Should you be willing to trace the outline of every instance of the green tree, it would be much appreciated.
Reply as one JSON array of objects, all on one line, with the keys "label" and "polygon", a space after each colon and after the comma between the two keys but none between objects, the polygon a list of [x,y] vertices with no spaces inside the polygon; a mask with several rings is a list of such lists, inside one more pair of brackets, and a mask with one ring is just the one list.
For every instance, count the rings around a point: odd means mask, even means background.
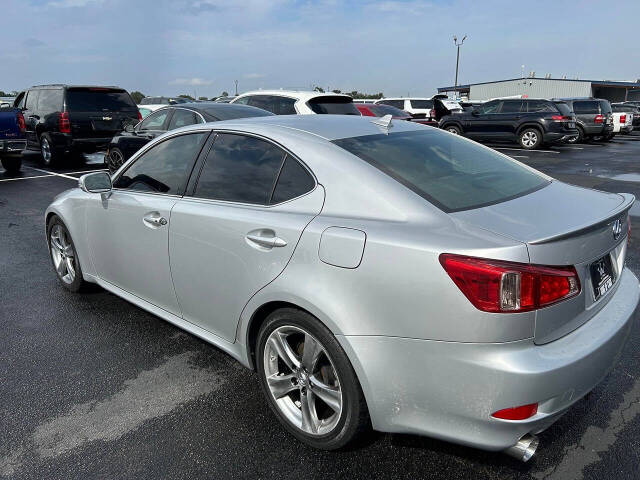
[{"label": "green tree", "polygon": [[210,100],[208,98],[204,96],[200,96],[199,98],[198,96],[198,100],[206,101]]},{"label": "green tree", "polygon": [[314,91],[322,93],[325,93],[325,91],[322,87],[318,86],[315,86],[314,89]]},{"label": "green tree", "polygon": [[342,93],[341,90],[337,89],[335,89],[331,91],[336,94],[340,94]]},{"label": "green tree", "polygon": [[132,91],[130,95],[136,104],[140,104],[140,102],[144,97],[145,99],[145,95],[139,91]]},{"label": "green tree", "polygon": [[221,96],[225,97],[230,95],[229,94],[227,91],[223,91],[221,95]]},{"label": "green tree", "polygon": [[182,94],[177,96],[180,98],[183,98],[188,99],[193,101],[194,99],[195,101],[194,97],[191,96],[187,94]]}]

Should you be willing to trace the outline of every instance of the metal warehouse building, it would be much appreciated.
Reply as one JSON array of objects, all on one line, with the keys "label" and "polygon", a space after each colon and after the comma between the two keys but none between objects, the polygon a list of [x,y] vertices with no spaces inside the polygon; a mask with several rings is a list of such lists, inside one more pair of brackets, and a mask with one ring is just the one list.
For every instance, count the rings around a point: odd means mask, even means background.
[{"label": "metal warehouse building", "polygon": [[605,98],[612,102],[619,102],[629,100],[640,100],[640,82],[629,82],[602,80],[578,80],[528,77],[522,78],[479,83],[438,88],[438,93],[451,93],[458,91],[460,96],[467,96],[470,101],[482,101],[494,98],[521,95],[531,98],[553,98],[588,97]]}]

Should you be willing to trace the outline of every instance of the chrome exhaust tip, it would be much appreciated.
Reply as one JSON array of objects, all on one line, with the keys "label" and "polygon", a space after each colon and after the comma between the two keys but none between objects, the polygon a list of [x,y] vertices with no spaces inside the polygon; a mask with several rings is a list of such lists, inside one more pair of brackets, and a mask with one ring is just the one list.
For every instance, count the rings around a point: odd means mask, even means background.
[{"label": "chrome exhaust tip", "polygon": [[526,462],[532,458],[536,451],[539,444],[539,440],[537,436],[529,434],[527,434],[520,439],[517,443],[503,451],[507,454],[523,462]]}]

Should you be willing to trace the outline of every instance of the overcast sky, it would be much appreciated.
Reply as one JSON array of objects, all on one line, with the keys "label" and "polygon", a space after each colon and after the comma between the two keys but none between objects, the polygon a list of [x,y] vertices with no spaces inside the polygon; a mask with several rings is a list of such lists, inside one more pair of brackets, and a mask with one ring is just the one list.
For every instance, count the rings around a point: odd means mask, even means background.
[{"label": "overcast sky", "polygon": [[260,88],[309,88],[312,84],[349,91],[383,92],[387,95],[432,95],[437,87],[454,84],[455,50],[451,36],[469,35],[461,51],[459,84],[519,77],[522,66],[542,77],[547,73],[572,78],[634,80],[640,77],[640,48],[637,35],[640,16],[640,1],[497,1],[376,1],[209,0],[1,0],[0,7],[0,90],[10,91],[41,83],[113,84],[150,95],[190,93],[205,96],[219,95],[224,89],[232,94],[236,78],[241,91]]}]

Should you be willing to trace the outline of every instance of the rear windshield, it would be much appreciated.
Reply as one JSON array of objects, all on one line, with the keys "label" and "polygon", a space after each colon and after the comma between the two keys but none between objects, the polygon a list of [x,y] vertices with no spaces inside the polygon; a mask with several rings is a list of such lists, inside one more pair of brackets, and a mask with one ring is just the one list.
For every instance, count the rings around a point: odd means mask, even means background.
[{"label": "rear windshield", "polygon": [[308,102],[309,107],[317,114],[332,114],[355,115],[360,115],[360,114],[350,97],[338,96],[322,96],[311,99]]},{"label": "rear windshield", "polygon": [[387,115],[391,115],[395,117],[401,117],[406,118],[411,117],[406,112],[402,110],[392,106],[380,104],[374,105],[367,105],[367,107],[375,116],[380,117]]},{"label": "rear windshield", "polygon": [[432,109],[433,107],[433,101],[431,100],[410,100],[411,106],[412,108],[419,109]]},{"label": "rear windshield", "polygon": [[473,142],[433,129],[423,131],[401,132],[340,139],[332,142],[379,169],[444,211],[451,212],[472,209],[497,203],[521,196],[546,186],[550,182],[540,175],[526,168],[515,161]]},{"label": "rear windshield", "polygon": [[203,109],[206,113],[220,120],[228,120],[232,119],[254,117],[271,116],[275,115],[273,113],[254,107],[242,105],[234,105],[222,104],[217,108],[212,107]]},{"label": "rear windshield", "polygon": [[573,114],[572,110],[571,109],[567,103],[563,102],[554,102],[557,108],[561,114],[565,116]]},{"label": "rear windshield", "polygon": [[93,111],[122,111],[135,110],[138,108],[125,90],[114,90],[97,88],[95,89],[67,89],[67,110],[74,111],[90,112]]}]

